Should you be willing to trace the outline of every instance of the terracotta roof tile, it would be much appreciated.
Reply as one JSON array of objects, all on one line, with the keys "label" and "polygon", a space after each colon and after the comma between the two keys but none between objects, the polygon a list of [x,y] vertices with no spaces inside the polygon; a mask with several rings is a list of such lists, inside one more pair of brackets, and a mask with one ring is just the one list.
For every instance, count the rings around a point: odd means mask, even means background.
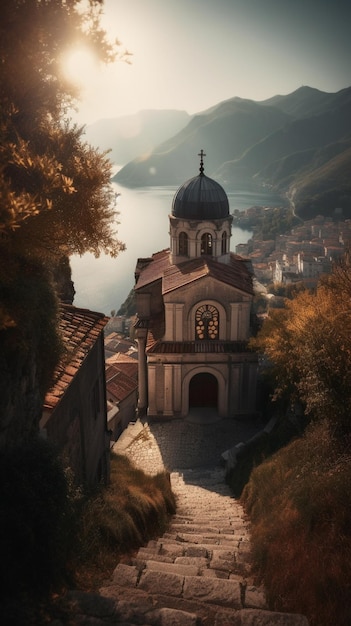
[{"label": "terracotta roof tile", "polygon": [[147,350],[149,354],[181,354],[214,353],[223,354],[250,352],[247,341],[196,341],[174,342],[166,342],[158,341]]},{"label": "terracotta roof tile", "polygon": [[106,382],[107,396],[109,393],[113,395],[116,400],[120,402],[127,397],[137,389],[137,381],[129,376],[124,372],[114,365],[109,365],[106,369]]},{"label": "terracotta roof tile", "polygon": [[46,394],[44,402],[44,408],[49,410],[54,408],[65,393],[67,388],[77,373],[87,355],[94,345],[103,330],[109,319],[101,313],[75,307],[71,305],[60,304],[60,317],[59,326],[64,346],[64,353],[54,372],[53,383],[52,387]]},{"label": "terracotta roof tile", "polygon": [[144,266],[140,273],[138,280],[135,286],[136,290],[146,285],[154,282],[161,279],[165,270],[170,266],[170,249],[165,250],[161,251],[154,254],[150,258],[150,262]]},{"label": "terracotta roof tile", "polygon": [[137,381],[138,375],[138,363],[135,359],[124,354],[118,353],[106,360],[106,371],[109,366],[115,366],[115,368],[119,370],[131,378]]},{"label": "terracotta roof tile", "polygon": [[147,350],[151,349],[159,340],[161,340],[164,335],[165,331],[165,322],[164,313],[162,312],[156,316],[156,315],[149,321],[148,325],[148,329],[146,346]]},{"label": "terracotta roof tile", "polygon": [[163,294],[164,294],[206,276],[210,276],[220,281],[240,290],[251,294],[253,293],[252,278],[252,273],[248,268],[246,260],[237,255],[231,254],[230,263],[226,264],[217,261],[207,256],[203,256],[195,258],[177,265],[170,266],[164,273],[163,282]]},{"label": "terracotta roof tile", "polygon": [[122,352],[126,353],[131,348],[132,344],[129,340],[122,339],[119,337],[114,337],[108,336],[107,338],[106,336],[104,343],[105,343],[105,347],[108,351],[113,352]]},{"label": "terracotta roof tile", "polygon": [[250,261],[238,255],[231,253],[230,258],[230,262],[227,264],[219,262],[208,256],[203,256],[188,260],[176,265],[170,265],[170,250],[163,250],[150,257],[150,262],[142,268],[135,289],[138,290],[145,286],[162,279],[162,290],[163,294],[188,284],[205,276],[209,275],[240,290],[251,294],[253,293],[252,280],[253,273],[248,266]]}]

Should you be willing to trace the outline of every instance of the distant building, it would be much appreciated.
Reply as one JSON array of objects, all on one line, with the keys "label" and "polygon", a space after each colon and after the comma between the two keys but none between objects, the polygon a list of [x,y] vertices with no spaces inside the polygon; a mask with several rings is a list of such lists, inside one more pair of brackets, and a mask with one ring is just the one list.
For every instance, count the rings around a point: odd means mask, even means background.
[{"label": "distant building", "polygon": [[298,271],[303,278],[304,279],[317,278],[323,274],[330,273],[332,265],[330,260],[325,257],[318,257],[318,258],[308,255],[302,254],[298,254]]},{"label": "distant building", "polygon": [[106,361],[106,387],[108,410],[108,428],[111,434],[111,438],[112,442],[116,441],[128,424],[136,419],[136,415],[138,391],[138,362],[134,358],[122,353],[117,353]]}]

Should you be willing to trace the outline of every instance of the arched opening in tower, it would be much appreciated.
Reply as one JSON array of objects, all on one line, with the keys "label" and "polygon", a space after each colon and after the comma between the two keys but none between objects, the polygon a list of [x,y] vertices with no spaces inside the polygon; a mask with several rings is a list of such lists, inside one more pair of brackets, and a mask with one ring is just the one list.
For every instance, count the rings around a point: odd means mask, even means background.
[{"label": "arched opening in tower", "polygon": [[218,383],[216,377],[208,373],[199,373],[192,377],[189,386],[189,407],[213,407],[217,408],[218,402]]}]

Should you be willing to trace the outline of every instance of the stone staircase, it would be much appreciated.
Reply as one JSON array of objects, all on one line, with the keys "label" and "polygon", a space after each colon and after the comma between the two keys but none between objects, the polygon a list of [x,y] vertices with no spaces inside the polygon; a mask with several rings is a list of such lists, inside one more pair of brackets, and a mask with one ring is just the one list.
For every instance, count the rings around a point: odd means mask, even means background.
[{"label": "stone staircase", "polygon": [[223,469],[213,469],[187,470],[171,473],[172,487],[177,497],[177,511],[167,532],[159,539],[151,541],[132,558],[117,565],[112,578],[100,591],[100,595],[75,593],[71,598],[72,625],[100,626],[104,625],[143,626],[309,626],[306,618],[300,615],[278,613],[267,610],[264,588],[255,586],[251,575],[249,529],[242,507],[231,495],[229,488],[224,482]]}]

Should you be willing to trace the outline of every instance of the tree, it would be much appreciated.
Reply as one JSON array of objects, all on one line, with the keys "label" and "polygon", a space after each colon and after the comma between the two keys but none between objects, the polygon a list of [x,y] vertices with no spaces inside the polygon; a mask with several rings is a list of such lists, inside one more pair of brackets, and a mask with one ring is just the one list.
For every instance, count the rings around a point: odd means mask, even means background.
[{"label": "tree", "polygon": [[81,4],[80,0],[5,0],[2,6],[2,17],[0,27],[0,104],[0,231],[2,235],[2,249],[15,253],[46,256],[53,254],[91,251],[97,255],[102,250],[115,256],[123,247],[111,227],[116,214],[112,201],[114,196],[110,187],[111,165],[108,158],[82,141],[83,129],[72,126],[64,118],[67,107],[73,104],[77,95],[76,88],[64,78],[60,65],[60,57],[71,41],[85,42],[94,48],[105,62],[114,58],[114,46],[106,41],[105,34],[97,25],[102,3],[92,0],[87,11],[78,10]]},{"label": "tree", "polygon": [[[88,145],[83,138],[83,130],[67,120],[67,110],[77,103],[78,89],[66,79],[61,68],[62,55],[72,43],[90,46],[103,63],[122,57],[118,42],[110,43],[99,25],[103,2],[98,0],[3,0],[1,8],[0,33],[0,344],[2,379],[7,385],[1,389],[4,422],[11,423],[10,413],[30,411],[32,419],[40,410],[40,400],[59,356],[59,338],[57,334],[57,300],[54,292],[50,268],[64,256],[89,251],[98,256],[101,251],[116,256],[124,247],[114,230],[117,223],[113,192],[110,183],[111,165],[106,155]],[[30,381],[34,372],[40,393],[36,402],[23,407],[19,401],[21,384],[14,378],[24,371]],[[46,369],[40,365],[49,361],[51,365]],[[45,337],[38,337],[45,327]],[[48,361],[48,349],[52,353]]]},{"label": "tree", "polygon": [[335,266],[331,277],[321,280],[315,293],[306,291],[299,293],[295,299],[286,301],[286,308],[282,311],[272,311],[262,330],[254,341],[255,347],[268,357],[274,381],[275,397],[285,397],[291,400],[298,399],[304,404],[306,413],[314,419],[327,420],[334,434],[343,445],[349,445],[351,433],[351,392],[350,388],[351,366],[351,313],[350,309],[351,287],[351,266],[348,255]]}]

